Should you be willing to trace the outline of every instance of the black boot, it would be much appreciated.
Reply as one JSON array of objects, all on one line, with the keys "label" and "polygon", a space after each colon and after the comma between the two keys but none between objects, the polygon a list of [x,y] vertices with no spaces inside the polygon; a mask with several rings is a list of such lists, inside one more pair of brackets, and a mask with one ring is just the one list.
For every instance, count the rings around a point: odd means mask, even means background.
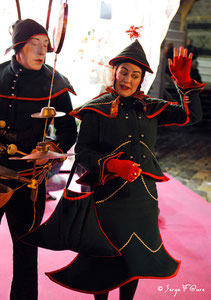
[{"label": "black boot", "polygon": [[133,280],[135,281],[132,281],[126,284],[121,287],[120,288],[120,298],[118,299],[123,300],[133,300],[133,298],[135,294],[136,289],[138,284],[138,280]]},{"label": "black boot", "polygon": [[106,293],[102,294],[94,295],[95,299],[96,300],[107,300],[108,298],[108,293]]}]

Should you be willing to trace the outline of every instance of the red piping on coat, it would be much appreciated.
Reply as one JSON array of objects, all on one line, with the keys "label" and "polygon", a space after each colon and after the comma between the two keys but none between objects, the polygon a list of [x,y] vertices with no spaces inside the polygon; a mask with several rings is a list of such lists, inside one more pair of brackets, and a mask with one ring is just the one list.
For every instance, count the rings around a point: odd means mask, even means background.
[{"label": "red piping on coat", "polygon": [[142,174],[152,177],[152,178],[160,180],[165,182],[170,180],[170,178],[168,178],[168,177],[164,175],[165,176],[158,176],[151,173],[142,171],[141,174]]},{"label": "red piping on coat", "polygon": [[[71,116],[73,116],[79,119],[81,119],[80,115],[79,117],[78,115],[81,111],[86,110],[91,110],[96,112],[104,116],[109,117],[110,117],[110,114],[106,114],[94,108],[88,107],[84,107],[86,108],[83,108],[76,112],[77,111],[73,111],[68,114]],[[76,113],[77,115],[75,115]]]},{"label": "red piping on coat", "polygon": [[67,200],[75,201],[86,198],[87,197],[94,193],[93,191],[91,192],[84,192],[86,193],[80,192],[73,192],[76,194],[81,195],[77,197],[68,197],[68,189],[64,189],[64,198],[69,199]]},{"label": "red piping on coat", "polygon": [[[174,260],[178,263],[179,263],[179,264],[178,268],[180,265],[181,263],[181,261],[174,259],[172,255],[170,255],[170,254],[165,247],[161,236],[160,230],[159,229],[160,240],[161,238],[162,245],[167,254]],[[178,271],[178,270],[177,268],[177,273]],[[174,274],[176,275],[175,272]],[[170,276],[169,278],[171,278]]]},{"label": "red piping on coat", "polygon": [[[94,209],[95,213],[95,214],[99,228],[100,229],[102,233],[105,237],[110,245],[115,249],[118,254],[110,256],[100,256],[101,257],[113,257],[122,256],[121,252],[118,250],[110,240],[103,230],[100,224],[96,209],[95,204],[93,198],[92,200]],[[26,236],[34,231],[47,222],[49,222],[48,221],[54,213],[56,209],[56,207],[54,210],[47,220],[43,223],[39,225],[35,228],[29,232],[25,233],[25,234],[18,238],[19,239],[21,240],[22,237]],[[76,199],[76,201],[81,199],[87,197],[87,195],[93,194],[95,192],[90,192],[88,193],[83,194],[83,195],[73,199]],[[66,188],[64,191],[64,196],[66,199],[70,199],[71,202],[72,197],[65,197],[67,190],[66,192]],[[28,245],[32,245],[28,242],[23,241],[23,243],[27,244]],[[80,192],[76,192],[74,193],[80,194]],[[95,255],[94,255],[91,255],[97,257],[99,257]],[[72,260],[71,264],[73,262]]]},{"label": "red piping on coat", "polygon": [[159,114],[160,113],[169,105],[171,104],[169,103],[165,104],[162,108],[159,109],[161,110],[159,110],[153,114],[151,115],[145,116],[148,118],[152,118]]},{"label": "red piping on coat", "polygon": [[105,175],[104,177],[104,174],[107,161],[111,159],[116,158],[118,159],[123,153],[124,155],[124,152],[121,152],[115,155],[111,156],[110,156],[105,160],[104,161],[102,167],[101,179],[102,185],[104,185],[106,181],[106,177],[107,179],[109,174],[110,176],[110,173]]},{"label": "red piping on coat", "polygon": [[[176,82],[176,83],[176,85],[180,88],[184,90],[190,89],[193,90],[200,89],[200,93],[202,92],[206,84],[207,83],[200,83],[193,79],[192,78],[192,82],[187,86],[183,85],[180,85],[180,84]],[[172,75],[171,79],[172,77],[172,81],[174,81],[174,82],[176,81]],[[190,92],[189,90],[188,93]]]},{"label": "red piping on coat", "polygon": [[[66,288],[79,292],[89,294],[98,294],[105,293],[109,292],[126,284],[134,280],[141,279],[167,279],[175,277],[178,273],[181,263],[181,261],[174,259],[165,248],[164,244],[162,244],[162,246],[167,254],[174,260],[178,263],[178,266],[176,270],[172,275],[163,277],[153,276],[135,276],[130,278],[126,281],[120,284],[115,286],[108,290],[94,291],[85,291],[73,288],[70,287],[63,284],[51,277],[51,274],[53,274],[61,271],[65,269],[71,265],[77,258],[80,255],[78,254],[69,264],[62,268],[54,271],[44,273],[54,282]],[[161,235],[159,230],[159,232],[160,238],[162,243],[163,243]]]},{"label": "red piping on coat", "polygon": [[[119,255],[114,255],[111,257],[120,256],[122,256],[121,252],[116,248],[117,247],[113,245],[115,244],[113,244],[105,233],[101,226],[98,216],[94,201],[92,198],[93,205],[95,213],[95,214],[99,228],[100,229],[102,233],[108,241],[111,246],[117,251]],[[90,192],[86,193],[88,192],[83,193],[77,192],[74,193],[78,194],[82,194],[81,196],[77,197],[68,197],[67,194],[67,189],[65,189],[64,192],[64,197],[69,200],[71,201],[75,201],[85,198],[90,195],[94,193],[94,191]],[[110,257],[112,256],[100,256],[103,257]],[[97,255],[92,255],[95,256]]]},{"label": "red piping on coat", "polygon": [[[70,266],[77,258],[80,255],[78,254],[69,264],[62,268],[54,271],[44,273],[54,282],[66,288],[79,292],[89,294],[98,294],[105,293],[109,292],[126,284],[134,280],[141,279],[167,279],[175,277],[178,273],[181,263],[181,261],[174,259],[165,248],[164,244],[162,244],[162,246],[167,254],[174,260],[178,263],[178,266],[176,270],[172,275],[163,277],[153,276],[135,276],[130,278],[126,281],[120,284],[115,286],[108,290],[94,291],[85,291],[69,287],[59,282],[50,276],[53,274],[63,270]],[[159,232],[160,238],[162,243],[163,243],[161,235],[159,230]]]},{"label": "red piping on coat", "polygon": [[[29,98],[25,97],[27,98],[12,96],[0,95],[0,97],[4,98],[13,99],[20,100],[24,100],[37,101],[48,100],[49,98],[49,96],[40,98]],[[75,95],[76,95],[75,91],[72,90],[68,88],[66,88],[52,95],[51,98],[54,98],[62,94],[63,93],[68,91]]]},{"label": "red piping on coat", "polygon": [[[81,120],[81,116],[79,115],[77,114],[79,114],[84,110],[91,110],[96,112],[102,115],[107,117],[112,118],[116,117],[116,115],[114,114],[112,115],[110,111],[110,114],[106,114],[99,110],[95,108],[89,107],[85,107],[83,108],[82,108],[77,111],[78,110],[73,110],[73,111],[69,113],[69,115],[79,119]],[[166,104],[155,113],[151,115],[145,116],[148,118],[152,118],[160,113],[169,105],[171,104],[169,103]]]},{"label": "red piping on coat", "polygon": [[[93,199],[92,198],[93,204],[93,205],[95,212],[96,217],[99,227],[101,231],[104,235],[108,241],[112,246],[118,253],[120,257],[121,255],[122,257],[122,255],[118,248],[113,244],[105,233],[101,226],[98,216],[95,204]],[[112,257],[118,256],[118,255],[113,255]],[[106,257],[108,256],[104,256],[102,257]]]},{"label": "red piping on coat", "polygon": [[161,125],[159,126],[174,126],[172,125],[179,126],[183,126],[189,123],[190,120],[189,115],[189,108],[185,99],[186,96],[184,94],[183,98],[184,100],[183,102],[186,114],[187,117],[185,122],[180,124],[178,123],[173,123]]},{"label": "red piping on coat", "polygon": [[[46,275],[54,282],[64,287],[74,291],[83,293],[88,294],[100,294],[109,292],[126,284],[134,280],[141,279],[167,279],[172,278],[176,276],[179,270],[181,263],[182,262],[174,259],[179,265],[178,266],[176,270],[172,275],[163,277],[149,276],[135,276],[130,278],[126,281],[120,284],[115,286],[108,290],[94,291],[85,291],[73,288],[70,287],[63,284],[51,277],[51,274],[53,274],[63,270],[70,266],[77,258],[79,254],[78,254],[70,264],[62,268],[55,271],[49,272],[45,272]],[[165,247],[164,250],[166,251]]]}]

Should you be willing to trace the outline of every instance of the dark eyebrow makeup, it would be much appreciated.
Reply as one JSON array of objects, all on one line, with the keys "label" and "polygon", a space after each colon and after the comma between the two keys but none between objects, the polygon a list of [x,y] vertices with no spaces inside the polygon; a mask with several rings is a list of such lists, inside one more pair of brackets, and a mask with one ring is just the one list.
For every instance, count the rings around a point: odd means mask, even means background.
[{"label": "dark eyebrow makeup", "polygon": [[[126,67],[122,66],[121,67],[121,68],[127,70],[125,71],[129,71]],[[133,71],[133,73],[137,73],[141,74],[141,72],[137,70],[138,71]]]}]

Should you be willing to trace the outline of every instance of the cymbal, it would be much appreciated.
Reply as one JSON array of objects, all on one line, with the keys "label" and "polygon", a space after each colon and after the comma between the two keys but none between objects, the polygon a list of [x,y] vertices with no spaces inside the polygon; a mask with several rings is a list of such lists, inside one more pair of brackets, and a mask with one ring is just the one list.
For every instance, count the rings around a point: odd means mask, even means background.
[{"label": "cymbal", "polygon": [[44,107],[42,108],[40,113],[35,113],[30,116],[33,118],[51,118],[64,116],[67,113],[61,112],[57,112],[54,107]]},{"label": "cymbal", "polygon": [[1,166],[0,167],[0,177],[4,177],[12,179],[14,179],[18,180],[19,178],[19,176],[17,172],[8,168]]},{"label": "cymbal", "polygon": [[0,208],[4,206],[9,200],[14,192],[13,189],[12,189],[9,187],[5,185],[0,183]]},{"label": "cymbal", "polygon": [[50,151],[46,152],[42,152],[38,151],[22,157],[11,157],[8,159],[13,160],[31,160],[48,159],[57,159],[66,157],[75,155],[76,154],[68,153],[61,153]]}]

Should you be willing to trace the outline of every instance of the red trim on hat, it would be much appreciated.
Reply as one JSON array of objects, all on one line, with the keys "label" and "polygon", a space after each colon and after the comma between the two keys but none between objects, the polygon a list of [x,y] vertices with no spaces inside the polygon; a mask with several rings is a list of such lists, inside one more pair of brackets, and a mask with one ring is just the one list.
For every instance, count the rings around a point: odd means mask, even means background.
[{"label": "red trim on hat", "polygon": [[124,56],[120,56],[116,57],[110,60],[109,63],[112,67],[113,65],[112,63],[119,61],[121,61],[127,59],[134,61],[139,64],[144,66],[150,73],[154,73],[153,72],[150,67],[133,58]]},{"label": "red trim on hat", "polygon": [[49,43],[48,47],[49,46],[51,51],[53,51],[53,49],[51,45],[50,40],[47,34],[43,33],[38,33],[31,36],[31,37],[26,40],[19,42],[15,44],[14,44],[5,50],[5,54],[3,55],[7,55],[6,54],[17,46],[21,44],[26,43],[35,36],[39,35],[43,35],[46,36],[49,42]]}]

